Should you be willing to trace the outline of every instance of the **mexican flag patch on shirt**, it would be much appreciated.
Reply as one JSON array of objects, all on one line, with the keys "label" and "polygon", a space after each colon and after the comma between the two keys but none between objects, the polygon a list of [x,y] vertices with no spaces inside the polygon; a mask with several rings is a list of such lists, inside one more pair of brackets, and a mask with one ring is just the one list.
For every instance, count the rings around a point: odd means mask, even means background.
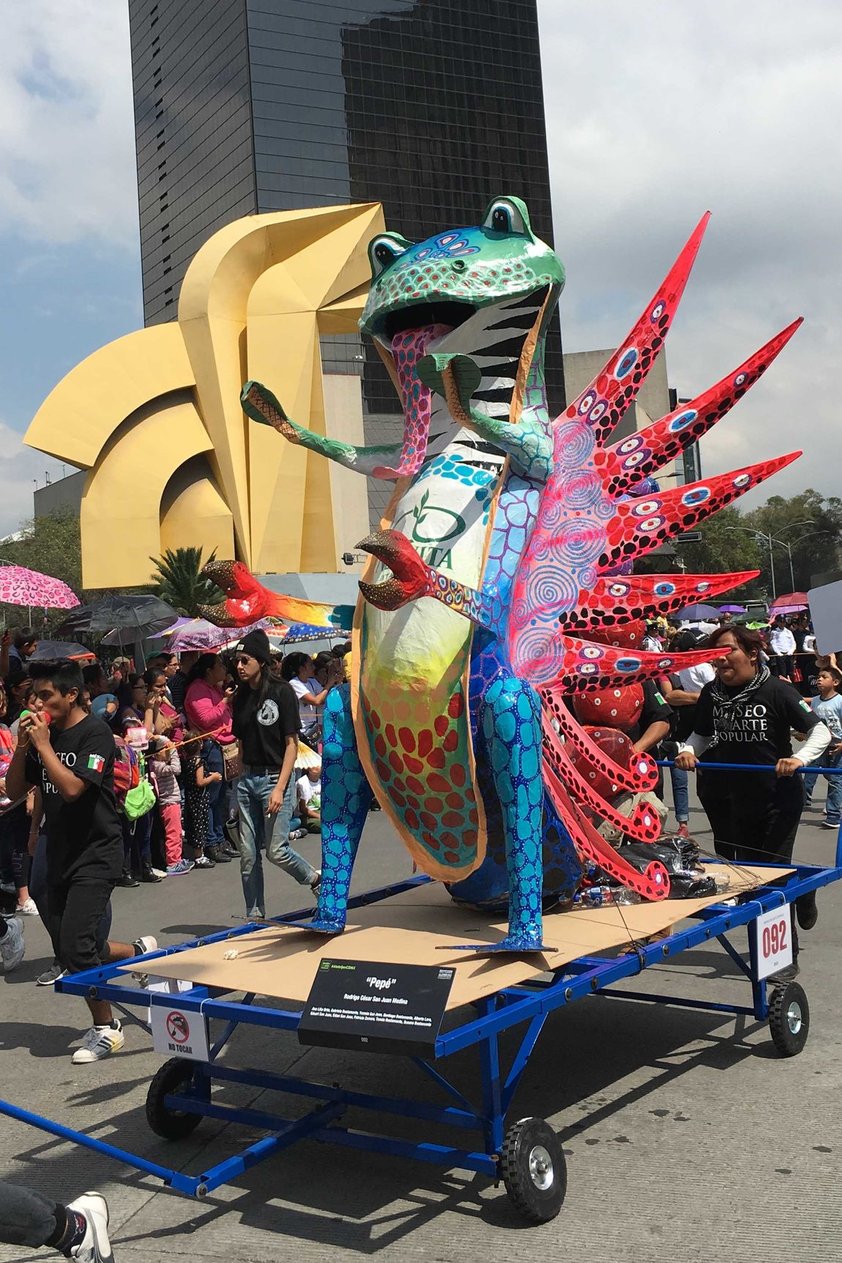
[{"label": "mexican flag patch on shirt", "polygon": [[105,760],[103,756],[98,754],[93,754],[89,756],[87,764],[88,769],[98,773],[102,771],[104,766]]}]

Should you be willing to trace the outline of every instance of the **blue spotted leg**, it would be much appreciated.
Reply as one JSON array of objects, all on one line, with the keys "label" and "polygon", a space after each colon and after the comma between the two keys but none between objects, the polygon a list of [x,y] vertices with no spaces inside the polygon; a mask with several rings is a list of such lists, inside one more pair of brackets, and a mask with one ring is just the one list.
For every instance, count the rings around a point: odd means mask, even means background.
[{"label": "blue spotted leg", "polygon": [[540,700],[536,692],[526,683],[507,673],[499,676],[489,687],[480,705],[479,717],[491,764],[491,770],[504,821],[509,889],[509,928],[506,937],[500,943],[472,948],[481,952],[517,952],[542,950],[542,805]]},{"label": "blue spotted leg", "polygon": [[358,757],[350,701],[350,685],[346,684],[330,691],[326,699],[323,723],[321,826],[322,850],[322,876],[317,910],[313,921],[301,924],[306,928],[327,934],[340,933],[345,927],[351,878],[357,850],[373,795]]}]

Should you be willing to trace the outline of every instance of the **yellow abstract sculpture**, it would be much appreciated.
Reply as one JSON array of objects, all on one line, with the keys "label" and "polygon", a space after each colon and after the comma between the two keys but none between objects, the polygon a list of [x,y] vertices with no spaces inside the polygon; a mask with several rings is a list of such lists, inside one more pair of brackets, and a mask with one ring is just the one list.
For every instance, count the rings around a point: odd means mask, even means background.
[{"label": "yellow abstract sculpture", "polygon": [[140,330],[104,346],[75,367],[53,390],[37,412],[24,439],[28,445],[88,471],[81,508],[83,584],[87,588],[136,585],[149,581],[150,559],[168,548],[195,545],[244,561],[253,572],[336,571],[342,551],[368,531],[368,503],[352,472],[330,466],[300,447],[278,444],[271,433],[247,424],[238,400],[243,381],[252,378],[272,380],[296,416],[306,417],[315,432],[359,445],[363,442],[361,400],[357,377],[323,377],[319,335],[355,333],[371,280],[366,243],[385,228],[380,204],[373,203],[249,216],[228,225],[209,239],[192,260],[182,284],[177,321]]}]

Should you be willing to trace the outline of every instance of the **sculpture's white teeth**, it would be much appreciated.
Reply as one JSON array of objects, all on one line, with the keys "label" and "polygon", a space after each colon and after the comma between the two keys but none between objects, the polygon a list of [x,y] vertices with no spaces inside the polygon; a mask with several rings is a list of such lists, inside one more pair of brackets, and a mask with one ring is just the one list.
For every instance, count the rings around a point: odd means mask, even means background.
[{"label": "sculpture's white teeth", "polygon": [[429,347],[430,351],[469,355],[481,370],[482,378],[471,398],[472,406],[479,412],[495,418],[508,419],[526,340],[540,318],[546,292],[543,288],[533,294],[518,297],[478,309],[471,317]]}]

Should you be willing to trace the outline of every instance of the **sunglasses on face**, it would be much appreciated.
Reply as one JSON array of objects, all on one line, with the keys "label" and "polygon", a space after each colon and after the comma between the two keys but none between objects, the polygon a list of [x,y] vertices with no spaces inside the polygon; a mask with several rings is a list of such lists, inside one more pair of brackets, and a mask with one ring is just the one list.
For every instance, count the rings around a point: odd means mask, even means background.
[{"label": "sunglasses on face", "polygon": [[236,657],[235,662],[237,666],[243,665],[247,665],[251,662],[256,660],[247,655],[240,655]]}]

